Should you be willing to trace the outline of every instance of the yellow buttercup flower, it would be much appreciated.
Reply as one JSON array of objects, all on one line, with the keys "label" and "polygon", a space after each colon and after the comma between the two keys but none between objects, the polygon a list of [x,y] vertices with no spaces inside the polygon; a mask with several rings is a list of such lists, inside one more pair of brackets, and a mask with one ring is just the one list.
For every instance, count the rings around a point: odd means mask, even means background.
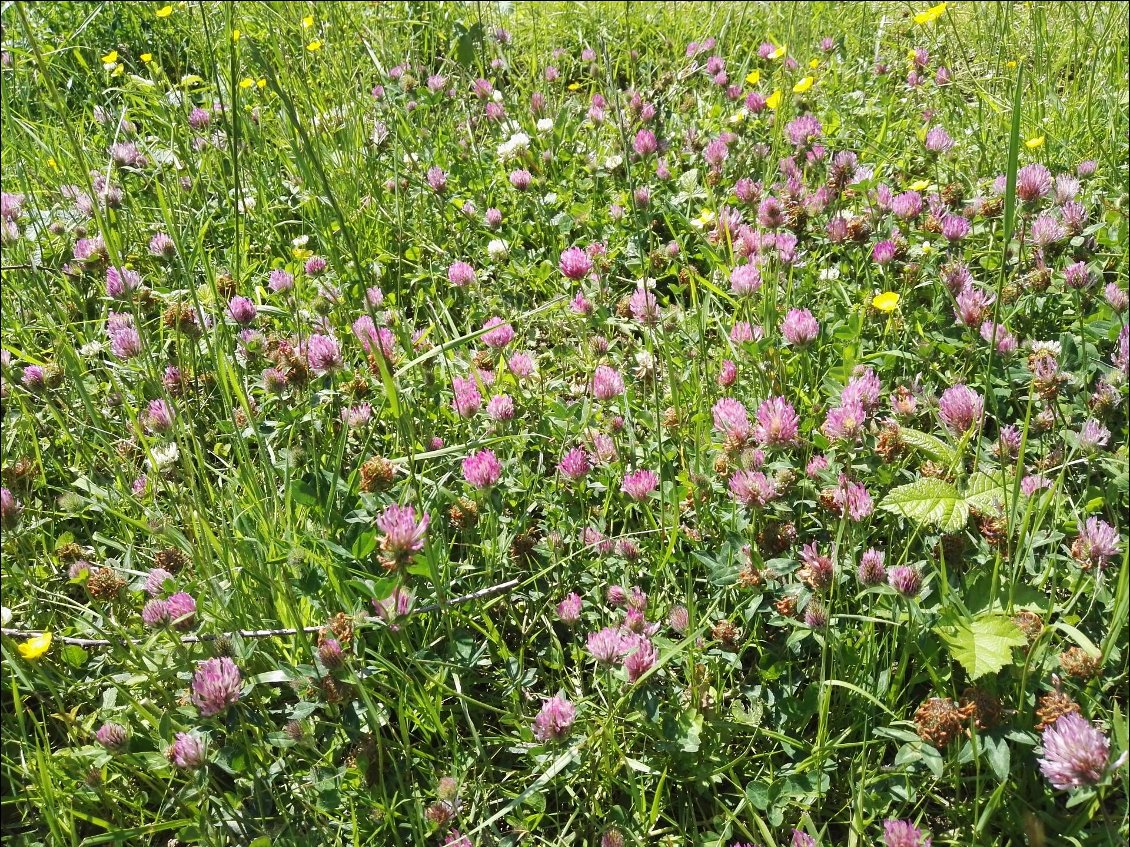
[{"label": "yellow buttercup flower", "polygon": [[882,312],[890,312],[896,309],[900,300],[900,295],[895,292],[884,292],[872,298],[872,303],[873,307]]},{"label": "yellow buttercup flower", "polygon": [[292,255],[296,260],[303,261],[308,258],[309,258],[314,254],[311,250],[298,247],[294,247],[292,250]]},{"label": "yellow buttercup flower", "polygon": [[233,30],[232,34],[232,38],[233,42],[238,42],[241,37],[241,32],[238,28]]},{"label": "yellow buttercup flower", "polygon": [[917,191],[921,191],[927,189],[930,185],[929,181],[925,180],[918,180],[909,186],[910,190]]},{"label": "yellow buttercup flower", "polygon": [[120,76],[124,73],[125,69],[124,65],[119,64],[114,67],[111,76]]},{"label": "yellow buttercup flower", "polygon": [[747,75],[745,80],[747,84],[752,85],[756,85],[760,80],[760,70],[754,69]]},{"label": "yellow buttercup flower", "polygon": [[101,60],[103,63],[108,65],[116,62],[118,58],[118,54],[116,50],[114,50],[103,56]]},{"label": "yellow buttercup flower", "polygon": [[316,52],[321,49],[323,43],[319,40],[314,40],[307,44],[306,47],[307,51],[312,52]]},{"label": "yellow buttercup flower", "polygon": [[772,93],[766,100],[766,104],[769,109],[775,110],[779,107],[782,97],[782,93],[780,89],[775,89]]},{"label": "yellow buttercup flower", "polygon": [[1017,64],[1016,60],[1008,60],[1006,64],[1007,67],[1011,69],[1016,67],[1018,65]]},{"label": "yellow buttercup flower", "polygon": [[814,85],[814,78],[811,76],[806,76],[795,84],[793,88],[794,93],[805,93]]},{"label": "yellow buttercup flower", "polygon": [[947,3],[943,2],[915,15],[914,22],[919,25],[924,25],[937,20],[946,11]]},{"label": "yellow buttercup flower", "polygon": [[1043,145],[1046,138],[1042,135],[1028,139],[1024,144],[1030,149],[1035,149]]},{"label": "yellow buttercup flower", "polygon": [[814,69],[818,68],[820,64],[820,59],[815,58],[809,61],[809,67]]},{"label": "yellow buttercup flower", "polygon": [[152,61],[152,53],[144,53],[140,55],[140,60],[144,63],[148,63]]},{"label": "yellow buttercup flower", "polygon": [[731,124],[735,124],[743,122],[746,118],[746,111],[743,109],[736,112],[730,116],[729,121]]},{"label": "yellow buttercup flower", "polygon": [[264,89],[267,85],[267,80],[264,78],[260,78],[256,84],[259,89]]},{"label": "yellow buttercup flower", "polygon": [[156,18],[166,18],[170,16],[173,11],[173,7],[171,5],[167,5],[156,11]]},{"label": "yellow buttercup flower", "polygon": [[581,86],[579,82],[572,82],[567,87],[569,91],[575,91],[580,90]]},{"label": "yellow buttercup flower", "polygon": [[314,15],[306,15],[302,20],[302,24],[303,28],[309,28],[313,26],[314,22]]},{"label": "yellow buttercup flower", "polygon": [[43,656],[50,648],[52,641],[52,635],[50,631],[46,631],[38,635],[33,637],[18,645],[18,650],[23,658],[30,661],[35,660]]},{"label": "yellow buttercup flower", "polygon": [[58,167],[56,160],[52,157],[47,158],[47,165],[53,169],[57,169]]},{"label": "yellow buttercup flower", "polygon": [[785,55],[787,51],[787,45],[781,45],[768,56],[769,59],[774,60],[778,59]]},{"label": "yellow buttercup flower", "polygon": [[239,86],[242,89],[249,89],[255,84],[253,79],[249,78],[245,78],[240,81]]}]

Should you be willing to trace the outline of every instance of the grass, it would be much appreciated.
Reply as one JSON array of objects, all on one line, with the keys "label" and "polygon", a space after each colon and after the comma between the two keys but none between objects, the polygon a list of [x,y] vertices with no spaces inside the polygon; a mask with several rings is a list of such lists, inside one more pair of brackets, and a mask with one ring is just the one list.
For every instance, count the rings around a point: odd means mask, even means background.
[{"label": "grass", "polygon": [[[91,845],[532,844],[798,845],[883,843],[884,821],[910,821],[940,845],[1121,845],[1130,833],[1125,765],[1128,595],[1126,357],[1128,67],[1127,4],[951,4],[931,23],[903,3],[164,3],[12,3],[3,7],[2,186],[6,197],[2,289],[4,517],[2,831],[13,845]],[[1057,790],[1041,773],[1045,718],[1074,705],[1110,743],[1106,766],[1074,791]],[[789,444],[725,433],[717,401],[737,399],[752,417],[774,395],[796,410],[800,434]],[[1040,243],[1041,216],[1070,224],[1063,179],[1045,197],[1026,201],[1028,165],[1070,176],[1083,161],[1078,229]],[[222,657],[240,669],[239,699],[212,716],[189,696],[201,661]],[[422,550],[398,549],[380,518],[393,503],[430,517]],[[587,637],[605,628],[640,631],[623,650],[655,651],[649,661],[595,663]],[[919,591],[861,582],[856,571],[868,548],[922,579]],[[142,607],[177,592],[191,594],[197,611],[183,628],[143,624]],[[960,262],[986,301],[968,327],[946,282]],[[534,735],[538,711],[557,694],[577,708],[561,738]],[[832,420],[848,394],[868,391],[860,433],[837,438]],[[468,483],[464,459],[489,448],[500,461],[500,479],[482,489]],[[962,383],[975,391],[985,411],[955,427],[944,392]],[[881,187],[923,195],[923,212],[896,221],[880,201]],[[185,731],[207,742],[199,767],[177,767],[167,751]],[[812,344],[787,343],[781,322],[806,308],[820,325]],[[464,417],[453,408],[453,381],[473,379],[483,409]],[[568,279],[561,252],[596,244],[592,273]],[[762,285],[742,296],[731,279],[754,245]],[[591,386],[599,364],[620,373],[626,390],[602,401]],[[107,268],[137,270],[141,287],[116,298],[107,293]],[[351,326],[368,315],[392,355],[369,354]],[[1089,518],[1114,528],[1114,551],[1088,554]],[[121,355],[107,327],[126,321],[138,329],[137,354]],[[321,374],[314,335],[335,336],[342,363]],[[626,473],[655,472],[657,487],[638,500],[621,490]],[[577,446],[588,451],[588,472],[574,481],[557,466]],[[925,138],[938,125],[955,141],[951,152],[930,155]],[[791,121],[817,116],[819,137],[793,143]],[[453,261],[472,264],[477,282],[461,288],[448,281]],[[484,322],[499,316],[515,338],[496,350]],[[108,722],[126,728],[125,750],[95,737]],[[257,306],[245,327],[227,309],[236,294]],[[411,615],[380,613],[404,589],[415,598]],[[920,86],[907,84],[914,49],[928,50]],[[639,129],[653,129],[663,149],[636,154]],[[969,219],[965,238],[944,238],[944,217]],[[703,66],[721,56],[735,99]],[[557,607],[573,591],[584,601],[574,624]],[[767,195],[782,201],[783,224],[758,213]],[[778,92],[776,107],[754,111],[746,95]],[[835,154],[854,153],[847,180],[833,179]],[[83,261],[75,245],[97,234],[104,250]],[[30,632],[53,633],[46,653],[29,654]],[[796,235],[795,261],[784,240],[760,243],[763,231]],[[709,143],[728,134],[722,163],[709,165]],[[1067,268],[1081,261],[1089,284],[1069,287]],[[174,572],[170,584],[145,587],[155,566]],[[292,274],[294,289],[273,291],[271,272]],[[741,501],[741,479],[773,491]],[[512,418],[486,405],[497,394],[513,402]],[[764,332],[746,341],[730,333],[743,321]],[[165,256],[148,249],[159,232],[174,245]],[[872,302],[883,291],[900,295],[889,312]],[[528,150],[500,151],[520,131]],[[499,94],[475,96],[479,77]]]}]

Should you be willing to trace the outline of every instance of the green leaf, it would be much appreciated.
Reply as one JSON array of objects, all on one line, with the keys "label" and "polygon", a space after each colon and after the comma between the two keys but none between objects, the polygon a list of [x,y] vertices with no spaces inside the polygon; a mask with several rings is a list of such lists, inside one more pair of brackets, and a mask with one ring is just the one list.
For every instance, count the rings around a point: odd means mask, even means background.
[{"label": "green leaf", "polygon": [[979,737],[983,752],[995,777],[1003,783],[1008,778],[1010,767],[1010,750],[1006,740],[996,735],[984,734]]},{"label": "green leaf", "polygon": [[899,433],[899,439],[932,459],[951,465],[956,461],[956,454],[953,448],[937,437],[914,429],[900,428]]},{"label": "green leaf", "polygon": [[1007,501],[1008,494],[1000,476],[979,471],[970,476],[966,488],[964,498],[969,507],[981,511],[990,511],[998,504],[1003,507]]},{"label": "green leaf", "polygon": [[965,525],[969,515],[969,506],[953,485],[942,480],[931,478],[920,478],[914,482],[892,489],[880,504],[880,508],[903,516],[921,524],[933,524],[946,533],[958,531]]},{"label": "green leaf", "polygon": [[1012,662],[1012,648],[1024,646],[1027,642],[1025,636],[1009,618],[1001,615],[982,615],[970,621],[961,620],[949,625],[939,625],[935,630],[948,645],[952,656],[965,670],[971,680],[996,672]]}]

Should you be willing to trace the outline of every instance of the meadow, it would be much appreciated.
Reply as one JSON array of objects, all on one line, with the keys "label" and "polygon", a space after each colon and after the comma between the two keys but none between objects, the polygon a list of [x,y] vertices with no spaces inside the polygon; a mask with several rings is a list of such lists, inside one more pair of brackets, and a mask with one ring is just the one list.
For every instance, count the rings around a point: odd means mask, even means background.
[{"label": "meadow", "polygon": [[2,618],[0,834],[19,847],[294,847],[344,845],[768,847],[1080,847],[1125,844],[1130,834],[1127,697],[1130,590],[1128,403],[1130,47],[1126,3],[6,2],[0,12]]}]

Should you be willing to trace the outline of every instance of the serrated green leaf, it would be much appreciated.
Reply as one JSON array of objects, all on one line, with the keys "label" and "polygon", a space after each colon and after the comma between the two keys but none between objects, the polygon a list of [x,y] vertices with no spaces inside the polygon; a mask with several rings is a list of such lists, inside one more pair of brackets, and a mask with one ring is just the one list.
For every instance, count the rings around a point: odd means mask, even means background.
[{"label": "serrated green leaf", "polygon": [[937,437],[914,429],[900,428],[899,433],[900,440],[922,453],[937,461],[950,465],[956,461],[956,454],[953,448]]},{"label": "serrated green leaf", "polygon": [[953,485],[942,480],[931,478],[920,478],[914,482],[892,489],[880,504],[880,508],[898,514],[922,524],[931,524],[946,532],[956,532],[965,525],[969,515],[969,506]]},{"label": "serrated green leaf", "polygon": [[969,507],[981,511],[990,511],[998,504],[1003,507],[1007,500],[1008,492],[999,475],[978,471],[970,476],[964,494],[964,498]]},{"label": "serrated green leaf", "polygon": [[970,621],[962,620],[948,626],[939,626],[935,630],[950,648],[952,658],[963,667],[971,680],[997,672],[1012,662],[1012,648],[1023,646],[1027,643],[1025,636],[1009,618],[1001,615],[984,615]]}]

